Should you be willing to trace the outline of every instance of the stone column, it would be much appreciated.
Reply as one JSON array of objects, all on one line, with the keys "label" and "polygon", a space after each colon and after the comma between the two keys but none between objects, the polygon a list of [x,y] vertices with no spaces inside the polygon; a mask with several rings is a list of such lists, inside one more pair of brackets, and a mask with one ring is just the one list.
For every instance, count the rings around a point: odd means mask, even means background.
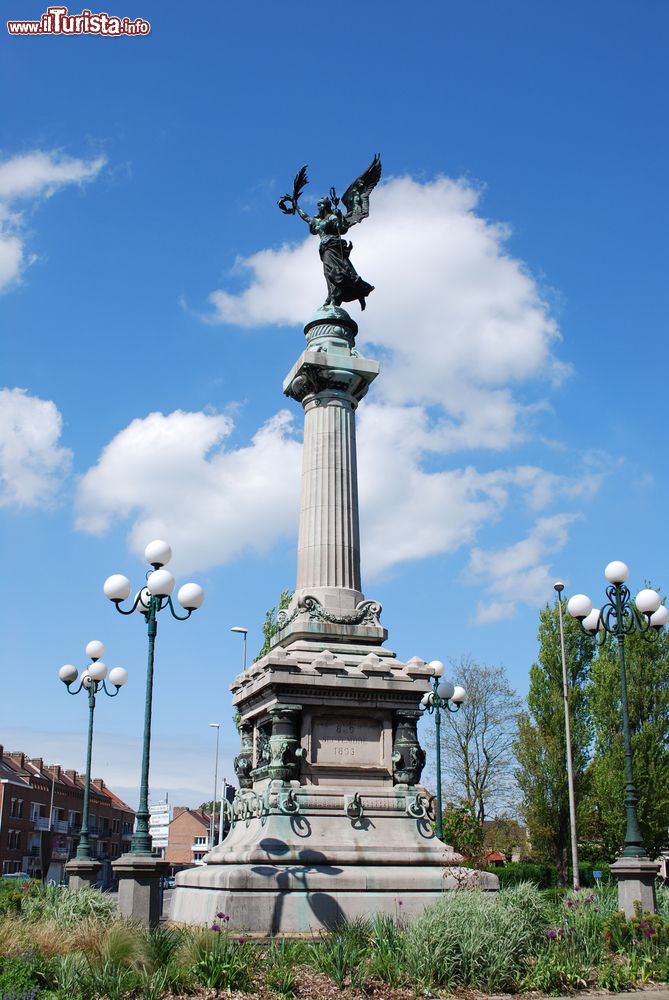
[{"label": "stone column", "polygon": [[304,449],[298,546],[297,593],[313,595],[329,606],[334,603],[336,592],[338,605],[354,608],[362,598],[360,575],[360,554],[355,425],[355,409],[358,402],[350,392],[329,389],[325,383],[320,390],[305,397]]},{"label": "stone column", "polygon": [[369,607],[361,590],[355,411],[379,370],[378,363],[361,358],[353,345],[357,326],[343,309],[323,307],[305,327],[308,346],[284,381],[284,393],[303,404],[305,418],[296,590],[290,610],[279,617],[280,630],[301,616],[292,629],[293,634],[305,632],[305,617],[310,621],[309,630],[337,634],[337,626],[362,626],[362,631],[351,637],[384,640],[386,636],[378,621],[378,606]]}]

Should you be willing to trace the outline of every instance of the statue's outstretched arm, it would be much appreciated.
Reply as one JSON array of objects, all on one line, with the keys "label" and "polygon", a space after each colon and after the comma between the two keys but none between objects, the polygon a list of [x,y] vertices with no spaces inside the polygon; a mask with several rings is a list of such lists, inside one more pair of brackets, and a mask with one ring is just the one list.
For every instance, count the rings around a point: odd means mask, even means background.
[{"label": "statue's outstretched arm", "polygon": [[313,220],[299,205],[300,204],[295,203],[295,209],[297,213],[307,224],[311,227]]}]

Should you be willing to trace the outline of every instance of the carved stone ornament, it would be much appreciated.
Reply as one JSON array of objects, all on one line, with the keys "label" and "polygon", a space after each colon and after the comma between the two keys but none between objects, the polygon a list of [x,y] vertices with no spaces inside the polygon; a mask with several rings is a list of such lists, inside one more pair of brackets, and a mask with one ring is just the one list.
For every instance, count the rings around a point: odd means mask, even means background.
[{"label": "carved stone ornament", "polygon": [[271,735],[269,739],[270,758],[268,768],[269,778],[288,782],[299,778],[300,760],[304,755],[304,751],[299,745],[299,727],[301,712],[301,706],[277,704],[268,709],[272,722]]},{"label": "carved stone ornament", "polygon": [[234,758],[234,769],[237,776],[240,788],[252,788],[252,781],[250,774],[253,764],[253,726],[250,722],[245,722],[240,724],[239,728],[241,744],[240,753]]},{"label": "carved stone ornament", "polygon": [[271,758],[270,744],[271,726],[268,722],[258,726],[256,736],[256,761],[255,766],[250,773],[252,779],[259,779],[267,776],[269,763]]},{"label": "carved stone ornament", "polygon": [[299,402],[304,402],[308,397],[330,392],[338,392],[350,397],[351,401],[359,401],[368,391],[368,380],[355,371],[344,368],[325,368],[318,365],[304,364],[284,392]]},{"label": "carved stone ornament", "polygon": [[396,724],[395,737],[392,756],[393,768],[393,779],[395,784],[401,783],[411,785],[418,784],[425,762],[425,753],[418,740],[417,731],[417,722],[421,715],[419,710],[405,710],[395,712]]},{"label": "carved stone ornament", "polygon": [[307,595],[300,598],[292,612],[280,611],[277,615],[277,626],[279,630],[284,628],[292,622],[299,614],[307,614],[310,620],[326,622],[331,624],[354,625],[369,625],[381,628],[380,617],[382,610],[382,605],[378,602],[371,600],[365,600],[359,603],[353,611],[349,612],[340,611],[336,612],[328,609],[314,596]]}]

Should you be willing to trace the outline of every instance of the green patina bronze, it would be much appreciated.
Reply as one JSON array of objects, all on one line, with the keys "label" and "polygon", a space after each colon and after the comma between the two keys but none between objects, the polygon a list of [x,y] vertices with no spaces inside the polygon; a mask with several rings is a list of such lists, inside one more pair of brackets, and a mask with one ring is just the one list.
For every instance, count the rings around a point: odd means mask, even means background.
[{"label": "green patina bronze", "polygon": [[[320,199],[317,206],[318,212],[314,217],[310,216],[298,205],[301,192],[308,182],[305,164],[294,178],[293,193],[284,195],[278,202],[279,209],[285,214],[292,215],[297,214],[308,224],[310,233],[319,237],[319,251],[323,267],[328,293],[324,306],[340,306],[342,302],[360,301],[361,310],[365,310],[366,298],[375,288],[359,276],[350,260],[352,243],[342,238],[350,228],[369,216],[369,195],[381,178],[382,167],[379,156],[375,155],[369,167],[350,185],[340,199],[332,187],[329,195]],[[342,202],[347,210],[346,215],[338,208]]]}]

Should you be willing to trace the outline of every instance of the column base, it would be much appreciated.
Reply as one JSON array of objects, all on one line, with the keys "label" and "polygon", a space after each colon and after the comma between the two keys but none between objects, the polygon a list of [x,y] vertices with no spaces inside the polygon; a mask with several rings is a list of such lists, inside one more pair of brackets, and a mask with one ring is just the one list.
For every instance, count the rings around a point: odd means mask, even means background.
[{"label": "column base", "polygon": [[100,862],[94,859],[80,859],[74,858],[65,864],[65,870],[69,877],[68,887],[70,892],[76,892],[82,889],[87,888],[95,887],[102,866]]},{"label": "column base", "polygon": [[634,903],[639,901],[643,912],[656,913],[655,879],[660,866],[646,857],[638,858],[622,857],[610,867],[611,874],[618,880],[618,899],[619,909],[623,911],[628,919],[634,915]]},{"label": "column base", "polygon": [[112,862],[112,869],[119,880],[118,909],[120,914],[151,927],[158,925],[161,911],[160,888],[160,878],[167,872],[169,865],[164,860],[147,855],[133,854],[128,853]]}]

